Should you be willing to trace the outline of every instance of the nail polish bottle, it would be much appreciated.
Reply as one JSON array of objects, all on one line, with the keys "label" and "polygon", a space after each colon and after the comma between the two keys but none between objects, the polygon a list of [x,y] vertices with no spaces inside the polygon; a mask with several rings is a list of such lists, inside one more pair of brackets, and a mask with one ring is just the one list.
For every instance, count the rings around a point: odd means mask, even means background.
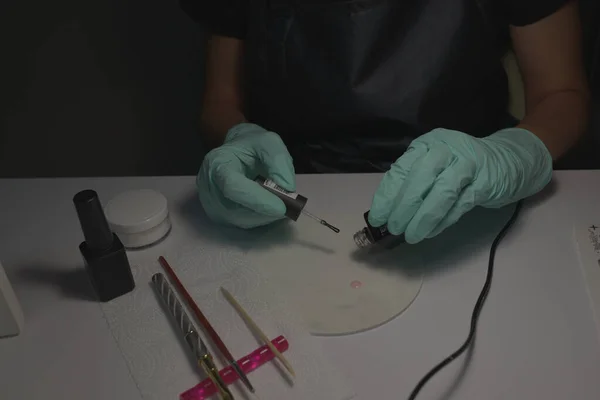
[{"label": "nail polish bottle", "polygon": [[366,225],[367,226],[354,234],[353,238],[358,248],[366,248],[376,244],[386,248],[391,248],[397,245],[405,242],[404,235],[393,235],[387,230],[387,225],[383,225],[379,227],[375,227],[370,224],[368,220],[369,211],[368,211],[363,214]]},{"label": "nail polish bottle", "polygon": [[134,290],[135,284],[124,246],[118,236],[111,231],[102,208],[100,201],[96,192],[92,190],[83,190],[75,195],[73,200],[85,239],[79,246],[80,251],[85,261],[86,269],[98,299],[102,302],[106,302]]},{"label": "nail polish bottle", "polygon": [[282,200],[286,207],[286,212],[285,216],[296,222],[303,211],[308,199],[305,197],[296,193],[288,191],[279,186],[273,181],[258,175],[255,181]]}]

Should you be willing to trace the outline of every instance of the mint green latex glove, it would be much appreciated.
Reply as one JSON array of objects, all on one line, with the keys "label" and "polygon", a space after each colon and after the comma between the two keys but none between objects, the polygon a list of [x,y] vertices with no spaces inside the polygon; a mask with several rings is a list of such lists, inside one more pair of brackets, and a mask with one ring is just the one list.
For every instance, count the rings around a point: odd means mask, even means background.
[{"label": "mint green latex glove", "polygon": [[476,138],[461,132],[442,129],[436,129],[414,140],[405,154],[398,159],[384,176],[374,196],[369,215],[369,223],[377,227],[387,224],[389,232],[396,235],[404,233],[407,243],[416,243],[435,236],[459,220],[461,216],[476,206],[495,208],[509,204],[536,193],[548,184],[552,175],[552,158],[542,141],[532,133],[524,129],[510,128],[498,132],[485,138]]},{"label": "mint green latex glove", "polygon": [[232,128],[227,134],[223,145],[210,151],[206,156],[197,177],[197,186],[200,200],[207,215],[214,221],[244,228],[251,228],[271,223],[284,217],[286,210],[284,203],[276,196],[253,181],[259,174],[269,178],[286,190],[295,191],[295,174],[292,158],[282,140],[277,134],[250,123],[242,123]]}]

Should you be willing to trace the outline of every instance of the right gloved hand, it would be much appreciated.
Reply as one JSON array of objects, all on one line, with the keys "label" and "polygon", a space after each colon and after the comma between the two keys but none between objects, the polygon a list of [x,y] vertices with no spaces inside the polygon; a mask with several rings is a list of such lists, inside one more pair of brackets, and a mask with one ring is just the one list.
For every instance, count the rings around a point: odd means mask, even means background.
[{"label": "right gloved hand", "polygon": [[251,228],[268,224],[285,217],[286,207],[278,197],[260,186],[254,179],[259,175],[269,178],[287,191],[295,191],[295,173],[292,158],[282,140],[276,133],[268,131],[257,125],[248,123],[242,123],[230,129],[223,144],[206,155],[197,177],[197,186],[200,200],[206,213],[213,221],[232,225],[242,228]]}]

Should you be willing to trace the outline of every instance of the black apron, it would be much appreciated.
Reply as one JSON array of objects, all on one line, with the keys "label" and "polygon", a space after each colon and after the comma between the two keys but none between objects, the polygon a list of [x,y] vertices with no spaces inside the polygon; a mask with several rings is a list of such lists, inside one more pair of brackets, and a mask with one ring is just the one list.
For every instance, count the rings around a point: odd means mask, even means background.
[{"label": "black apron", "polygon": [[293,156],[297,173],[386,171],[417,136],[439,127],[458,130],[479,137],[492,133],[506,125],[508,95],[506,74],[500,61],[505,50],[507,27],[499,17],[502,10],[493,10],[498,0],[311,0],[248,0],[248,31],[245,43],[246,101],[248,119],[281,135]]}]

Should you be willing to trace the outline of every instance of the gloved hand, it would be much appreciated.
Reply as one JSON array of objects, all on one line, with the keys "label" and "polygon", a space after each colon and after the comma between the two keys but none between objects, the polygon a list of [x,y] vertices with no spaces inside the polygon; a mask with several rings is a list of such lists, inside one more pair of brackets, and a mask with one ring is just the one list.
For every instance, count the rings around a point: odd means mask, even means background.
[{"label": "gloved hand", "polygon": [[292,158],[282,140],[277,134],[250,123],[242,123],[232,128],[227,134],[223,145],[210,151],[206,156],[197,177],[197,186],[200,200],[208,216],[216,222],[229,224],[243,228],[251,228],[271,223],[285,216],[286,207],[280,199],[253,181],[259,174],[271,179],[285,190],[295,191],[295,174]]},{"label": "gloved hand", "polygon": [[548,184],[552,175],[552,158],[542,141],[532,133],[524,129],[510,128],[498,132],[485,138],[476,138],[461,132],[442,129],[436,129],[414,140],[405,154],[398,159],[384,176],[374,196],[369,215],[369,223],[377,227],[387,224],[389,232],[396,235],[404,233],[407,243],[415,243],[435,236],[456,222],[464,214],[476,206],[494,208],[501,207],[536,193]]}]

